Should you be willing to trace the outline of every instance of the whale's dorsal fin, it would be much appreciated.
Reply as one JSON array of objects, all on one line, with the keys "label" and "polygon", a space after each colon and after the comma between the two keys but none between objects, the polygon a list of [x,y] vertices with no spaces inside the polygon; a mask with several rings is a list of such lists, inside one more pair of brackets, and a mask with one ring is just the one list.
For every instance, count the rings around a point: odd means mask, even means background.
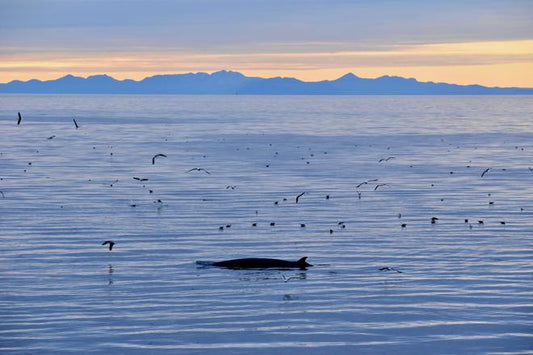
[{"label": "whale's dorsal fin", "polygon": [[299,267],[303,269],[304,269],[308,266],[314,266],[306,262],[307,257],[303,257],[301,258],[296,262]]}]

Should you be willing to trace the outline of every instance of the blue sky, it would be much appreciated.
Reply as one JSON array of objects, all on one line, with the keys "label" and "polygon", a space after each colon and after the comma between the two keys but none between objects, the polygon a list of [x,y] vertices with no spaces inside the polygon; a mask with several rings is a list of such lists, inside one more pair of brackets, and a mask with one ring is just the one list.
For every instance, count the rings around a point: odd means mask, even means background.
[{"label": "blue sky", "polygon": [[527,86],[533,86],[533,1],[512,0],[506,1],[422,1],[272,0],[268,1],[250,0],[109,1],[59,0],[44,1],[28,0],[0,0],[0,82],[14,79],[53,78],[69,73],[83,75],[106,73],[121,78],[130,77],[139,78],[159,73],[173,73],[230,69],[253,75],[273,76],[278,75],[296,76],[307,80],[332,78],[349,71],[365,76],[392,74],[417,77],[424,80],[440,80],[454,74],[448,81]]}]

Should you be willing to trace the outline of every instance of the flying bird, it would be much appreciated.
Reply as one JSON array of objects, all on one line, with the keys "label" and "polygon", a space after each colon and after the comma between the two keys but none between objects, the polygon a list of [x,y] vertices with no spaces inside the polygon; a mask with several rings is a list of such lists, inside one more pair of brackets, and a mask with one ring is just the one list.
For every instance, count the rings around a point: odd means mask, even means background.
[{"label": "flying bird", "polygon": [[356,189],[371,182],[375,182],[379,180],[380,179],[370,179],[368,180],[367,180],[361,183],[356,186]]},{"label": "flying bird", "polygon": [[107,240],[109,241],[105,241],[101,244],[104,245],[109,245],[109,250],[110,252],[115,244],[113,241]]},{"label": "flying bird", "polygon": [[17,125],[20,125],[22,118],[21,114],[19,113],[21,112],[18,112],[18,116]]},{"label": "flying bird", "polygon": [[158,157],[166,157],[164,158],[168,157],[164,154],[157,154],[153,156],[152,161],[152,165],[156,164],[155,163],[155,159]]},{"label": "flying bird", "polygon": [[146,178],[133,177],[134,180],[143,181],[147,181],[150,179]]},{"label": "flying bird", "polygon": [[210,174],[210,172],[203,168],[193,168],[185,172],[188,173],[189,173],[193,171],[203,171],[208,174]]},{"label": "flying bird", "polygon": [[304,192],[300,194],[296,197],[296,203],[298,203],[300,197],[304,195],[306,193]]},{"label": "flying bird", "polygon": [[51,136],[50,136],[46,139],[51,140],[57,136],[53,135]]},{"label": "flying bird", "polygon": [[491,169],[489,168],[486,169],[482,172],[481,177],[482,177]]},{"label": "flying bird", "polygon": [[76,120],[74,118],[73,121],[77,130],[79,127],[79,125],[78,125]]},{"label": "flying bird", "polygon": [[385,161],[387,162],[392,159],[395,159],[395,157],[391,156],[389,157],[380,159],[378,162],[382,162]]}]

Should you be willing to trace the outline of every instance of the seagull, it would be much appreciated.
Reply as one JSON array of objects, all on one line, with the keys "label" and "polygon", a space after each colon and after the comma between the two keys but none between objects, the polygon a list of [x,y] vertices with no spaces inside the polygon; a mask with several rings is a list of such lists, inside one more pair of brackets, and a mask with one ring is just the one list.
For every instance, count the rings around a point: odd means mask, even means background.
[{"label": "seagull", "polygon": [[143,181],[147,181],[150,179],[146,178],[133,177],[134,180]]},{"label": "seagull", "polygon": [[203,168],[193,168],[185,172],[188,173],[189,173],[193,171],[203,171],[208,174],[210,174],[210,172]]},{"label": "seagull", "polygon": [[378,162],[382,162],[385,161],[387,162],[392,159],[395,159],[395,157],[391,156],[389,157],[380,159]]},{"label": "seagull", "polygon": [[22,118],[21,114],[19,113],[21,112],[18,112],[18,116],[17,125],[20,125]]},{"label": "seagull", "polygon": [[298,203],[300,197],[304,195],[306,193],[304,192],[300,194],[296,197],[296,203]]},{"label": "seagull", "polygon": [[113,241],[109,240],[107,241],[105,241],[101,244],[103,245],[107,245],[108,243],[109,247],[109,251],[111,251],[115,243]]},{"label": "seagull", "polygon": [[491,169],[489,168],[486,169],[482,172],[481,177],[482,177]]},{"label": "seagull", "polygon": [[76,120],[74,118],[73,121],[77,130],[79,127],[79,125],[78,125]]},{"label": "seagull", "polygon": [[367,184],[371,182],[375,182],[379,180],[380,179],[370,179],[361,183],[356,186],[356,189],[362,186],[363,185]]},{"label": "seagull", "polygon": [[157,154],[153,156],[152,161],[152,165],[156,164],[155,163],[155,159],[158,157],[166,157],[164,158],[168,157],[164,154]]}]

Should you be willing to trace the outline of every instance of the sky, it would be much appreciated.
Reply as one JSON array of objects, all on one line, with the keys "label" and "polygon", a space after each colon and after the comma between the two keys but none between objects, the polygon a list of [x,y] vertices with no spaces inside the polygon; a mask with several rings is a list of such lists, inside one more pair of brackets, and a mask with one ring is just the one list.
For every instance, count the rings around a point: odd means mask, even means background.
[{"label": "sky", "polygon": [[495,86],[533,87],[533,0],[452,0],[442,1],[408,0],[156,0],[0,0],[0,82],[33,79],[48,80],[71,74],[84,77],[97,74],[107,74],[119,79],[139,79],[158,74],[235,70],[249,76],[273,77],[278,76],[294,77],[308,81],[335,79],[349,72],[370,78],[386,75],[413,77],[421,81],[428,81]]}]

